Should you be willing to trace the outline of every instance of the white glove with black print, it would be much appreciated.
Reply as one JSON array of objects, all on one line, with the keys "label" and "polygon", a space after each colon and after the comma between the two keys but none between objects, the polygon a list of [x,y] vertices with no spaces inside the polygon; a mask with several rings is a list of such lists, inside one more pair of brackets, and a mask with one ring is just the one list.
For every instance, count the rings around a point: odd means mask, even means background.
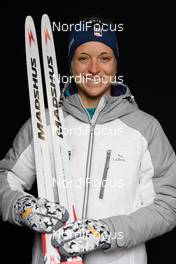
[{"label": "white glove with black print", "polygon": [[21,225],[25,225],[34,230],[41,233],[51,233],[55,225],[62,227],[64,224],[68,219],[68,213],[66,209],[62,206],[61,207],[58,203],[50,202],[46,199],[42,198],[36,198],[32,196],[27,195],[17,200],[17,201],[14,207],[15,211],[15,220]]},{"label": "white glove with black print", "polygon": [[70,224],[66,224],[66,225],[60,228],[55,227],[53,231],[53,233],[52,242],[53,246],[58,248],[61,255],[69,257],[74,256],[82,255],[100,248],[105,249],[110,248],[111,246],[111,235],[108,229],[107,225],[100,220],[84,219],[85,220],[80,220]]}]

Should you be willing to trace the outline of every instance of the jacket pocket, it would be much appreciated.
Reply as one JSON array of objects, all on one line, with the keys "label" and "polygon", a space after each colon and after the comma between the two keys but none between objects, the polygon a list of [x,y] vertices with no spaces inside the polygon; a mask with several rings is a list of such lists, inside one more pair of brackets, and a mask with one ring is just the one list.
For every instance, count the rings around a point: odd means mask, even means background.
[{"label": "jacket pocket", "polygon": [[104,169],[101,183],[99,195],[99,199],[103,199],[104,195],[105,187],[106,186],[107,178],[109,167],[110,159],[112,150],[111,152],[111,150],[107,150],[106,155],[106,157]]}]

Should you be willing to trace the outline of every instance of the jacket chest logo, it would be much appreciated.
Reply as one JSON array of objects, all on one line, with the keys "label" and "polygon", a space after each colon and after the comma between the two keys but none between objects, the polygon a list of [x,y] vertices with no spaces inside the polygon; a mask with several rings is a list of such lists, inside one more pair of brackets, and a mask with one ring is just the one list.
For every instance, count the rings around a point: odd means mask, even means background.
[{"label": "jacket chest logo", "polygon": [[126,160],[124,156],[124,155],[118,153],[118,154],[113,157],[112,160],[114,161],[118,161],[125,162]]}]

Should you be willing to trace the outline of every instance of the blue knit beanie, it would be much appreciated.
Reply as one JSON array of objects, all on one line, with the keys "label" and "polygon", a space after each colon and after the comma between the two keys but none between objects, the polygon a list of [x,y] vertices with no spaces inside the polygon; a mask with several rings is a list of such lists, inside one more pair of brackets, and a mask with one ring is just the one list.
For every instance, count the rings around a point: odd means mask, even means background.
[{"label": "blue knit beanie", "polygon": [[80,21],[77,25],[76,23],[70,32],[69,36],[68,55],[68,60],[69,66],[70,66],[72,58],[77,47],[84,43],[91,41],[95,41],[103,43],[108,46],[112,49],[117,60],[119,56],[118,45],[118,43],[116,33],[114,30],[112,30],[111,24],[104,23],[99,20],[97,21],[89,20],[85,20],[87,21]]}]

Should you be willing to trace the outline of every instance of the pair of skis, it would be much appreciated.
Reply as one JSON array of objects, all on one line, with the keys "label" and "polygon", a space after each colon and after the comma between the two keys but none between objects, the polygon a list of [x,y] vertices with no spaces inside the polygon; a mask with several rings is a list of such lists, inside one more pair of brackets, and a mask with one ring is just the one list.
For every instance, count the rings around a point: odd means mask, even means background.
[{"label": "pair of skis", "polygon": [[[31,16],[26,16],[25,27],[25,36],[26,56],[29,92],[31,113],[31,118],[33,135],[35,160],[38,192],[39,197],[47,198],[49,201],[58,202],[69,210],[69,221],[76,221],[76,215],[75,208],[71,186],[70,187],[71,180],[69,154],[69,147],[63,133],[64,123],[64,119],[62,110],[59,106],[60,94],[60,89],[58,81],[58,74],[56,57],[52,31],[49,18],[46,14],[42,16],[41,25],[41,34],[42,48],[44,72],[49,114],[45,110],[44,98],[40,62],[37,38],[34,22]],[[57,249],[52,246],[51,241],[51,234],[42,234],[42,245],[43,249],[44,263],[49,264],[56,264],[60,263],[67,264],[83,264],[82,258],[80,257],[69,258],[65,260],[62,259]],[[46,114],[49,115],[49,125],[47,125]],[[49,143],[52,147],[52,152],[49,152]]]}]

